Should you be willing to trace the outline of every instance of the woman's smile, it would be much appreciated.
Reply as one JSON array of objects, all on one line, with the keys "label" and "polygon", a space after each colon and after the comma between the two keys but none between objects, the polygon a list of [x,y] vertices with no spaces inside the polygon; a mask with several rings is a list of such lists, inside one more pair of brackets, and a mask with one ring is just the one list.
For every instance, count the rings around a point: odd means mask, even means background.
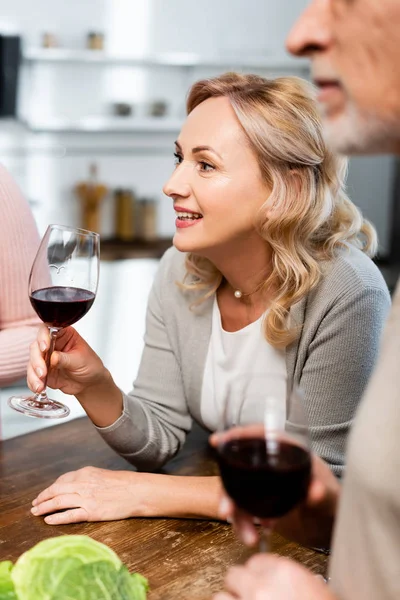
[{"label": "woman's smile", "polygon": [[177,228],[186,228],[194,225],[198,223],[203,217],[202,213],[198,213],[188,209],[181,208],[176,206],[175,211],[177,217],[175,223]]}]

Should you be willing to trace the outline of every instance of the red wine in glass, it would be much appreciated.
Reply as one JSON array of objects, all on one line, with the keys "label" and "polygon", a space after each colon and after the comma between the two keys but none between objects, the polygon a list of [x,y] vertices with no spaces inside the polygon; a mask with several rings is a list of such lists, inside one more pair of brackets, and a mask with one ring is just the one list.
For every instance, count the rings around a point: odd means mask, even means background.
[{"label": "red wine in glass", "polygon": [[[29,295],[32,306],[40,318],[49,327],[50,337],[50,347],[46,354],[47,375],[49,371],[51,356],[55,346],[57,334],[62,328],[72,325],[84,316],[93,304],[97,291],[99,267],[99,235],[94,232],[58,225],[50,225],[43,238],[32,266],[29,281]],[[43,418],[62,418],[69,414],[69,408],[60,402],[49,399],[46,390],[28,397],[12,396],[8,402],[13,409],[28,416]]]},{"label": "red wine in glass", "polygon": [[[216,458],[225,490],[238,507],[257,518],[272,521],[285,515],[306,498],[311,478],[311,457],[309,449],[308,430],[302,395],[298,388],[294,388],[291,393],[287,392],[286,376],[282,374],[261,374],[247,373],[232,379],[225,387],[222,399],[220,422],[216,448]],[[270,529],[264,528],[261,539],[260,550],[267,550],[269,542]]]},{"label": "red wine in glass", "polygon": [[30,296],[30,300],[34,309],[42,321],[50,327],[61,328],[72,325],[85,315],[93,304],[95,297],[94,293],[84,289],[69,287],[56,286],[35,290]]},{"label": "red wine in glass", "polygon": [[311,476],[311,459],[308,450],[284,437],[270,438],[258,437],[240,438],[231,439],[223,445],[217,455],[217,459],[223,484],[228,494],[235,502],[237,506],[250,514],[262,519],[276,519],[284,515],[306,498]]}]

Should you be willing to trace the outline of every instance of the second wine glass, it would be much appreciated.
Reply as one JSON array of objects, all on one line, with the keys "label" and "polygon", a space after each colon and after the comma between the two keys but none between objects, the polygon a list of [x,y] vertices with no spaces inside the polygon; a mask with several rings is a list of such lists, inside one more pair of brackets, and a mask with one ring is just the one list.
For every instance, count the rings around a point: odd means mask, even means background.
[{"label": "second wine glass", "polygon": [[[286,390],[286,378],[278,376],[258,375],[250,374],[233,379],[226,388],[221,413],[217,448],[217,459],[223,484],[226,491],[238,507],[253,516],[270,523],[286,514],[306,498],[311,476],[311,457],[309,449],[308,430],[301,391],[296,387],[287,395]],[[263,527],[259,550],[266,551],[269,547],[269,538],[271,527]]]},{"label": "second wine glass", "polygon": [[[50,225],[43,238],[32,266],[29,281],[29,295],[32,306],[42,321],[48,326],[50,334],[50,347],[46,354],[47,373],[49,372],[52,353],[55,347],[57,334],[62,328],[72,325],[85,315],[93,304],[96,295],[98,283],[100,248],[100,237],[95,232],[58,225]],[[46,390],[28,397],[12,396],[8,402],[13,409],[28,416],[43,418],[62,418],[69,414],[69,408],[60,402],[49,399]]]}]

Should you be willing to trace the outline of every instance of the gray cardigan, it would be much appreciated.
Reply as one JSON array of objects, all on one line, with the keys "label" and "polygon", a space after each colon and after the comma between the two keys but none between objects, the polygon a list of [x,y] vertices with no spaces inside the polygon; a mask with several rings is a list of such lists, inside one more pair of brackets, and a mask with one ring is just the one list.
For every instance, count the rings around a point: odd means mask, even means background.
[{"label": "gray cardigan", "polygon": [[[290,309],[291,321],[301,326],[301,332],[297,340],[286,349],[286,358],[289,387],[292,382],[300,384],[304,392],[313,450],[330,464],[336,474],[341,475],[344,468],[345,443],[354,414],[376,360],[382,330],[390,305],[389,293],[380,272],[370,259],[357,249],[351,247],[337,251],[335,259],[322,263],[322,277],[318,286]],[[142,470],[152,470],[158,468],[177,453],[191,427],[192,418],[204,427],[200,411],[202,379],[211,331],[213,297],[194,310],[188,309],[194,298],[193,293],[182,292],[174,282],[183,280],[185,255],[172,248],[163,255],[149,298],[146,321],[145,345],[137,378],[132,391],[124,396],[124,412],[113,425],[98,429],[107,443],[130,462]]]}]

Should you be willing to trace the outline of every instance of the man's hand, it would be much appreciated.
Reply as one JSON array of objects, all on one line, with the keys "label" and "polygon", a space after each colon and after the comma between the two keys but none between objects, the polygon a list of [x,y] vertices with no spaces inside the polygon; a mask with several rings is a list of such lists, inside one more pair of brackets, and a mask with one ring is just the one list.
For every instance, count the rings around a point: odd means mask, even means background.
[{"label": "man's hand", "polygon": [[229,569],[225,578],[225,591],[215,595],[212,600],[337,600],[324,582],[300,565],[289,559],[269,554],[256,554],[243,566],[236,566]]}]

